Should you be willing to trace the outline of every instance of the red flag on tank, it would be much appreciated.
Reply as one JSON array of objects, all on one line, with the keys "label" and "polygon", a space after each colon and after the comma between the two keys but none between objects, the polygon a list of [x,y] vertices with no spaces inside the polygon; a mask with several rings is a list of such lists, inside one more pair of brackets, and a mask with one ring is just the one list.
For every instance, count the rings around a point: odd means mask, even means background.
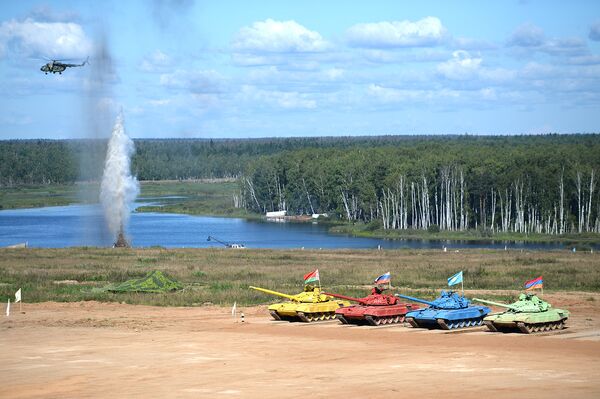
[{"label": "red flag on tank", "polygon": [[530,280],[525,283],[525,289],[527,290],[539,288],[543,288],[543,280],[542,276],[538,277],[538,278]]},{"label": "red flag on tank", "polygon": [[315,270],[304,275],[304,283],[306,284],[320,280],[319,273],[318,269]]}]

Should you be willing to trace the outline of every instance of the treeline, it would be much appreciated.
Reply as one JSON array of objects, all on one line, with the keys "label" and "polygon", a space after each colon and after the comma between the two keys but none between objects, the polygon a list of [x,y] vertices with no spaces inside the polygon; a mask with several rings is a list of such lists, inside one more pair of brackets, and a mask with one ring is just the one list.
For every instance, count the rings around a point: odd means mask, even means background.
[{"label": "treeline", "polygon": [[[136,149],[132,164],[133,171],[140,180],[190,179],[232,177],[241,175],[251,161],[260,156],[304,148],[346,148],[356,146],[364,147],[416,139],[403,136],[389,136],[385,137],[340,137],[235,139],[148,139],[134,140]],[[0,185],[4,186],[69,183],[98,180],[101,176],[106,149],[107,140],[0,140]]]},{"label": "treeline", "polygon": [[[419,229],[464,230],[474,228],[495,231],[535,232],[557,234],[568,232],[600,231],[600,194],[597,183],[600,172],[600,135],[582,135],[508,136],[407,136],[235,139],[212,140],[208,139],[135,140],[136,150],[132,164],[133,172],[140,180],[186,179],[240,177],[240,192],[234,198],[235,205],[260,213],[273,210],[286,210],[293,214],[310,213],[329,213],[344,220],[368,222],[386,229]],[[101,176],[106,148],[105,140],[0,140],[0,186],[69,183],[98,180]]]},{"label": "treeline", "polygon": [[600,195],[597,184],[600,167],[600,135],[550,136],[421,138],[367,147],[359,146],[348,148],[308,148],[260,157],[251,163],[242,178],[240,194],[236,199],[238,205],[257,212],[286,210],[293,214],[310,213],[328,213],[349,221],[363,221],[385,229],[465,230],[475,228],[493,232],[507,232],[559,234],[570,232],[600,232]]}]

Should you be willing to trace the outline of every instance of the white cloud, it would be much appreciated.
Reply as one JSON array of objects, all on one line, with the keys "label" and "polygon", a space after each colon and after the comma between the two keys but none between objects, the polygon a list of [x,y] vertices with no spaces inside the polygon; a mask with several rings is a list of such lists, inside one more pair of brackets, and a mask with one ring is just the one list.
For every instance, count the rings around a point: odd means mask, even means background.
[{"label": "white cloud", "polygon": [[174,71],[174,72],[161,75],[159,81],[161,85],[171,89],[186,89],[195,94],[207,93],[214,94],[224,92],[226,82],[224,77],[219,73],[213,70],[199,70],[195,71],[179,70]]},{"label": "white cloud", "polygon": [[331,68],[324,71],[323,72],[327,80],[337,80],[343,76],[345,72],[343,69],[337,68]]},{"label": "white cloud", "polygon": [[92,42],[86,35],[81,25],[70,22],[38,22],[29,18],[21,22],[14,20],[3,22],[0,26],[0,53],[9,51],[20,56],[33,56],[40,57],[45,56],[53,58],[64,58],[75,57],[84,58],[92,53]]},{"label": "white cloud", "polygon": [[538,47],[544,44],[545,40],[546,40],[544,32],[542,29],[535,25],[528,23],[520,26],[514,31],[508,41],[509,46],[528,47]]},{"label": "white cloud", "polygon": [[277,21],[270,19],[263,21],[254,22],[251,27],[242,27],[232,42],[233,49],[238,52],[264,52],[268,53],[321,52],[327,50],[330,46],[328,42],[324,40],[318,32],[310,30],[292,20],[288,21]]},{"label": "white cloud", "polygon": [[427,17],[414,22],[406,20],[402,21],[387,21],[376,23],[363,23],[352,26],[346,33],[347,39],[350,45],[357,47],[375,48],[411,47],[432,46],[442,43],[445,37],[446,30],[439,19],[435,17]]},{"label": "white cloud", "polygon": [[148,104],[152,106],[159,107],[165,106],[170,104],[173,101],[170,99],[158,99],[156,100],[148,100]]},{"label": "white cloud", "polygon": [[288,109],[314,109],[317,105],[316,101],[306,94],[292,91],[283,91],[263,90],[252,86],[246,85],[242,87],[241,95],[244,100],[249,101],[256,105],[264,104],[273,107]]},{"label": "white cloud", "polygon": [[142,71],[149,72],[154,72],[163,71],[166,69],[170,68],[173,64],[171,57],[159,50],[156,50],[151,54],[143,59],[140,68]]},{"label": "white cloud", "polygon": [[391,88],[375,84],[370,84],[367,89],[367,94],[369,97],[385,103],[411,103],[423,101],[434,101],[442,99],[455,98],[459,98],[461,95],[460,91],[448,89],[434,90],[411,90]]},{"label": "white cloud", "polygon": [[455,80],[467,80],[476,77],[481,66],[482,59],[472,57],[467,51],[460,50],[453,52],[453,58],[437,66],[437,72],[448,79]]},{"label": "white cloud", "polygon": [[507,46],[522,50],[519,54],[525,52],[528,54],[535,52],[540,52],[555,56],[565,55],[568,56],[581,56],[586,55],[589,51],[585,42],[579,38],[547,38],[543,30],[537,26],[532,24],[525,24],[518,27],[512,34],[508,41]]}]

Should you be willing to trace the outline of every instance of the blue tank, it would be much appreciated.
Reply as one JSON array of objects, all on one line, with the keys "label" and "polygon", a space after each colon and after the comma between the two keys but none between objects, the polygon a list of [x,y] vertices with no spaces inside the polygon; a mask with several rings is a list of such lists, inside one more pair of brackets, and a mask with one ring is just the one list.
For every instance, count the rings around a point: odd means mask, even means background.
[{"label": "blue tank", "polygon": [[441,291],[440,296],[433,301],[429,301],[404,295],[396,294],[396,296],[416,302],[430,305],[426,308],[408,312],[404,319],[414,327],[427,328],[434,328],[439,327],[446,330],[477,326],[483,325],[483,318],[491,311],[487,306],[471,305],[471,301],[455,292],[451,291]]}]

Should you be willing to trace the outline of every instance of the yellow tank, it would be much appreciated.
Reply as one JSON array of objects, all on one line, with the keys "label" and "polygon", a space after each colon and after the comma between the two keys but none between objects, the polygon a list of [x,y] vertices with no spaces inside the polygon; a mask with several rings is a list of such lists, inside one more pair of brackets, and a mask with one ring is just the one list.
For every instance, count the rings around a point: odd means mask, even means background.
[{"label": "yellow tank", "polygon": [[319,288],[307,285],[304,292],[294,295],[290,295],[262,288],[250,286],[250,288],[255,290],[289,299],[289,302],[278,303],[270,305],[268,309],[272,317],[276,320],[284,320],[310,322],[334,319],[336,318],[335,310],[341,307],[350,306],[350,302],[343,300],[339,300],[329,295],[321,294]]}]

